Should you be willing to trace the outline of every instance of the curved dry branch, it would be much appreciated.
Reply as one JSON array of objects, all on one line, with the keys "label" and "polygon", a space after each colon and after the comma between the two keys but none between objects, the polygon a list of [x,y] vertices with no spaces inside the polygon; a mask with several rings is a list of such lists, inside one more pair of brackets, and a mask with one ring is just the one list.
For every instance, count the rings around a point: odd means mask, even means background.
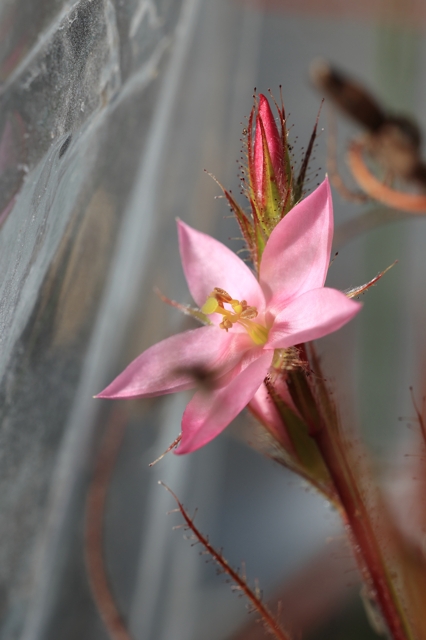
[{"label": "curved dry branch", "polygon": [[392,208],[408,212],[414,214],[422,214],[426,215],[426,195],[422,194],[410,194],[396,190],[384,184],[374,176],[366,165],[363,156],[364,144],[359,141],[352,141],[349,147],[347,157],[348,164],[355,179],[360,187],[372,198]]},{"label": "curved dry branch", "polygon": [[98,457],[86,501],[85,528],[85,560],[88,578],[93,597],[99,613],[112,640],[133,640],[119,611],[111,589],[104,561],[103,536],[104,515],[108,490],[117,458],[124,435],[126,424],[126,416],[117,409],[110,418]]}]

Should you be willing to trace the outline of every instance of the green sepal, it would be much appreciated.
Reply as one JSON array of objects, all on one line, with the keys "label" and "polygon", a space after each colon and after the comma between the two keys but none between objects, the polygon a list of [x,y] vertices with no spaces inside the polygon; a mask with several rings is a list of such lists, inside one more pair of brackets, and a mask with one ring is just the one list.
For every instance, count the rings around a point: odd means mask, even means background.
[{"label": "green sepal", "polygon": [[322,429],[323,424],[321,415],[318,409],[316,401],[308,382],[306,372],[300,367],[288,371],[288,388],[293,401],[300,414],[308,426],[310,435],[313,435]]},{"label": "green sepal", "polygon": [[343,292],[348,296],[346,297],[352,298],[357,297],[365,293],[370,287],[375,286],[380,279],[399,261],[397,260],[390,265],[371,280],[365,284],[345,291]]},{"label": "green sepal", "polygon": [[297,204],[302,198],[303,194],[303,190],[306,177],[306,174],[313,150],[315,141],[317,136],[317,131],[319,120],[320,112],[319,112],[307,147],[306,152],[304,156],[298,176],[294,185],[293,194],[294,204]]},{"label": "green sepal", "polygon": [[[288,144],[285,145],[284,164],[284,172],[286,176],[286,193],[284,198],[281,204],[281,220],[296,204],[293,198],[293,170],[289,153]],[[285,131],[285,137],[287,134]]]},{"label": "green sepal", "polygon": [[259,268],[261,254],[264,248],[259,241],[258,232],[254,223],[252,223],[243,210],[229,191],[225,189],[215,176],[207,172],[221,189],[228,202],[228,203],[236,218],[238,223],[244,240],[250,253],[252,261],[257,271]]},{"label": "green sepal", "polygon": [[230,192],[221,187],[226,198],[231,208],[235,215],[243,236],[245,242],[253,257],[253,252],[255,240],[255,233],[251,222],[242,209],[235,200]]},{"label": "green sepal", "polygon": [[275,391],[273,385],[266,382],[269,394],[281,418],[293,450],[287,452],[290,458],[294,458],[293,463],[294,470],[301,474],[318,488],[329,496],[333,494],[332,482],[320,452],[315,441],[310,434],[310,430],[306,423],[287,405]]},{"label": "green sepal", "polygon": [[253,137],[253,123],[256,107],[253,107],[250,114],[248,123],[247,134],[247,155],[248,161],[249,183],[249,195],[252,200],[256,200],[257,185],[256,180],[256,175],[254,167],[254,160]]},{"label": "green sepal", "polygon": [[154,290],[159,297],[162,301],[177,309],[186,315],[191,316],[204,325],[213,325],[213,324],[205,313],[196,308],[194,308],[189,305],[185,305],[177,302],[168,298],[158,290],[156,287]]},{"label": "green sepal", "polygon": [[284,150],[283,159],[283,174],[285,178],[285,184],[281,186],[285,192],[285,196],[282,200],[281,207],[281,218],[283,218],[294,205],[292,196],[293,180],[293,168],[289,151],[288,138],[288,132],[286,126],[286,118],[282,99],[281,95],[281,107],[274,101],[279,115],[281,130],[281,143]]},{"label": "green sepal", "polygon": [[256,267],[257,271],[259,271],[260,263],[263,252],[266,245],[266,241],[269,236],[268,230],[262,222],[255,202],[251,197],[250,202],[252,210],[252,214],[254,231],[254,240],[256,247],[256,261],[253,261]]},{"label": "green sepal", "polygon": [[264,224],[267,227],[269,235],[281,217],[280,212],[281,196],[274,170],[267,142],[266,135],[262,121],[260,119],[259,124],[262,138],[263,158],[263,171],[262,216]]}]

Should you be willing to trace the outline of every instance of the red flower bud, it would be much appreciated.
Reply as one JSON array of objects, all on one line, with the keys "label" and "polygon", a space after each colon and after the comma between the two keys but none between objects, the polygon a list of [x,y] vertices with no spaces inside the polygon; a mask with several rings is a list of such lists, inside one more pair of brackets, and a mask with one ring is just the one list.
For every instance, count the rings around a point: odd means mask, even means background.
[{"label": "red flower bud", "polygon": [[264,203],[264,196],[267,186],[265,182],[267,174],[265,151],[266,145],[272,166],[272,175],[270,176],[275,182],[279,192],[281,193],[285,181],[283,168],[284,156],[283,141],[278,129],[271,109],[268,100],[264,95],[260,94],[258,113],[256,119],[256,127],[254,145],[254,174],[256,183],[255,188],[255,194],[259,201]]}]

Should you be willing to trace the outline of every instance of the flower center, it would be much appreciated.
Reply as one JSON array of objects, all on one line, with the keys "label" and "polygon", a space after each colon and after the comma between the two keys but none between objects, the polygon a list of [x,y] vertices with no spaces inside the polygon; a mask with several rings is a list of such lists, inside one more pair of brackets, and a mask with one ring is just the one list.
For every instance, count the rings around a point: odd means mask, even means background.
[{"label": "flower center", "polygon": [[[268,331],[266,327],[252,320],[257,317],[258,312],[255,306],[249,306],[245,300],[240,301],[232,298],[225,290],[215,287],[203,306],[201,311],[207,315],[218,313],[222,315],[223,319],[219,326],[227,332],[236,322],[244,327],[256,345],[263,345],[267,342],[268,336]],[[225,304],[232,308],[225,308]]]}]

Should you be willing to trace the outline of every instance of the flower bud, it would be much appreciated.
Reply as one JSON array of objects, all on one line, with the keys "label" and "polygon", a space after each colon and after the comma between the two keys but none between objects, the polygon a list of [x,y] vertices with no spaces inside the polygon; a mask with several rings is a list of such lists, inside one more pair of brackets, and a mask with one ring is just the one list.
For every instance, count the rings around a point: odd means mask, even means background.
[{"label": "flower bud", "polygon": [[273,229],[293,205],[292,183],[292,169],[289,157],[284,107],[276,105],[277,113],[277,118],[275,118],[268,101],[264,95],[260,94],[258,106],[253,108],[250,116],[247,141],[249,177],[249,198],[251,202],[254,221],[258,223],[263,235],[267,239]]},{"label": "flower bud", "polygon": [[[285,181],[283,166],[284,155],[283,150],[282,140],[267,98],[262,93],[259,97],[259,104],[258,113],[256,119],[256,127],[254,145],[254,172],[256,180],[256,196],[260,202],[264,201],[267,175],[267,164],[270,159],[272,171],[270,171],[269,179],[276,183],[279,191],[281,191]],[[266,145],[267,153],[263,152]],[[265,157],[269,153],[269,158]]]},{"label": "flower bud", "polygon": [[287,141],[288,135],[285,112],[282,100],[280,106],[274,101],[276,113],[275,117],[268,100],[264,95],[260,94],[250,113],[247,125],[242,133],[245,137],[247,165],[241,165],[241,187],[250,204],[250,211],[246,212],[238,203],[233,194],[227,190],[216,180],[223,192],[231,209],[234,213],[256,272],[258,270],[264,249],[272,232],[289,211],[301,201],[305,194],[304,188],[307,168],[315,141],[318,121],[316,123],[297,175],[294,174],[294,168],[290,156],[290,148]]}]

